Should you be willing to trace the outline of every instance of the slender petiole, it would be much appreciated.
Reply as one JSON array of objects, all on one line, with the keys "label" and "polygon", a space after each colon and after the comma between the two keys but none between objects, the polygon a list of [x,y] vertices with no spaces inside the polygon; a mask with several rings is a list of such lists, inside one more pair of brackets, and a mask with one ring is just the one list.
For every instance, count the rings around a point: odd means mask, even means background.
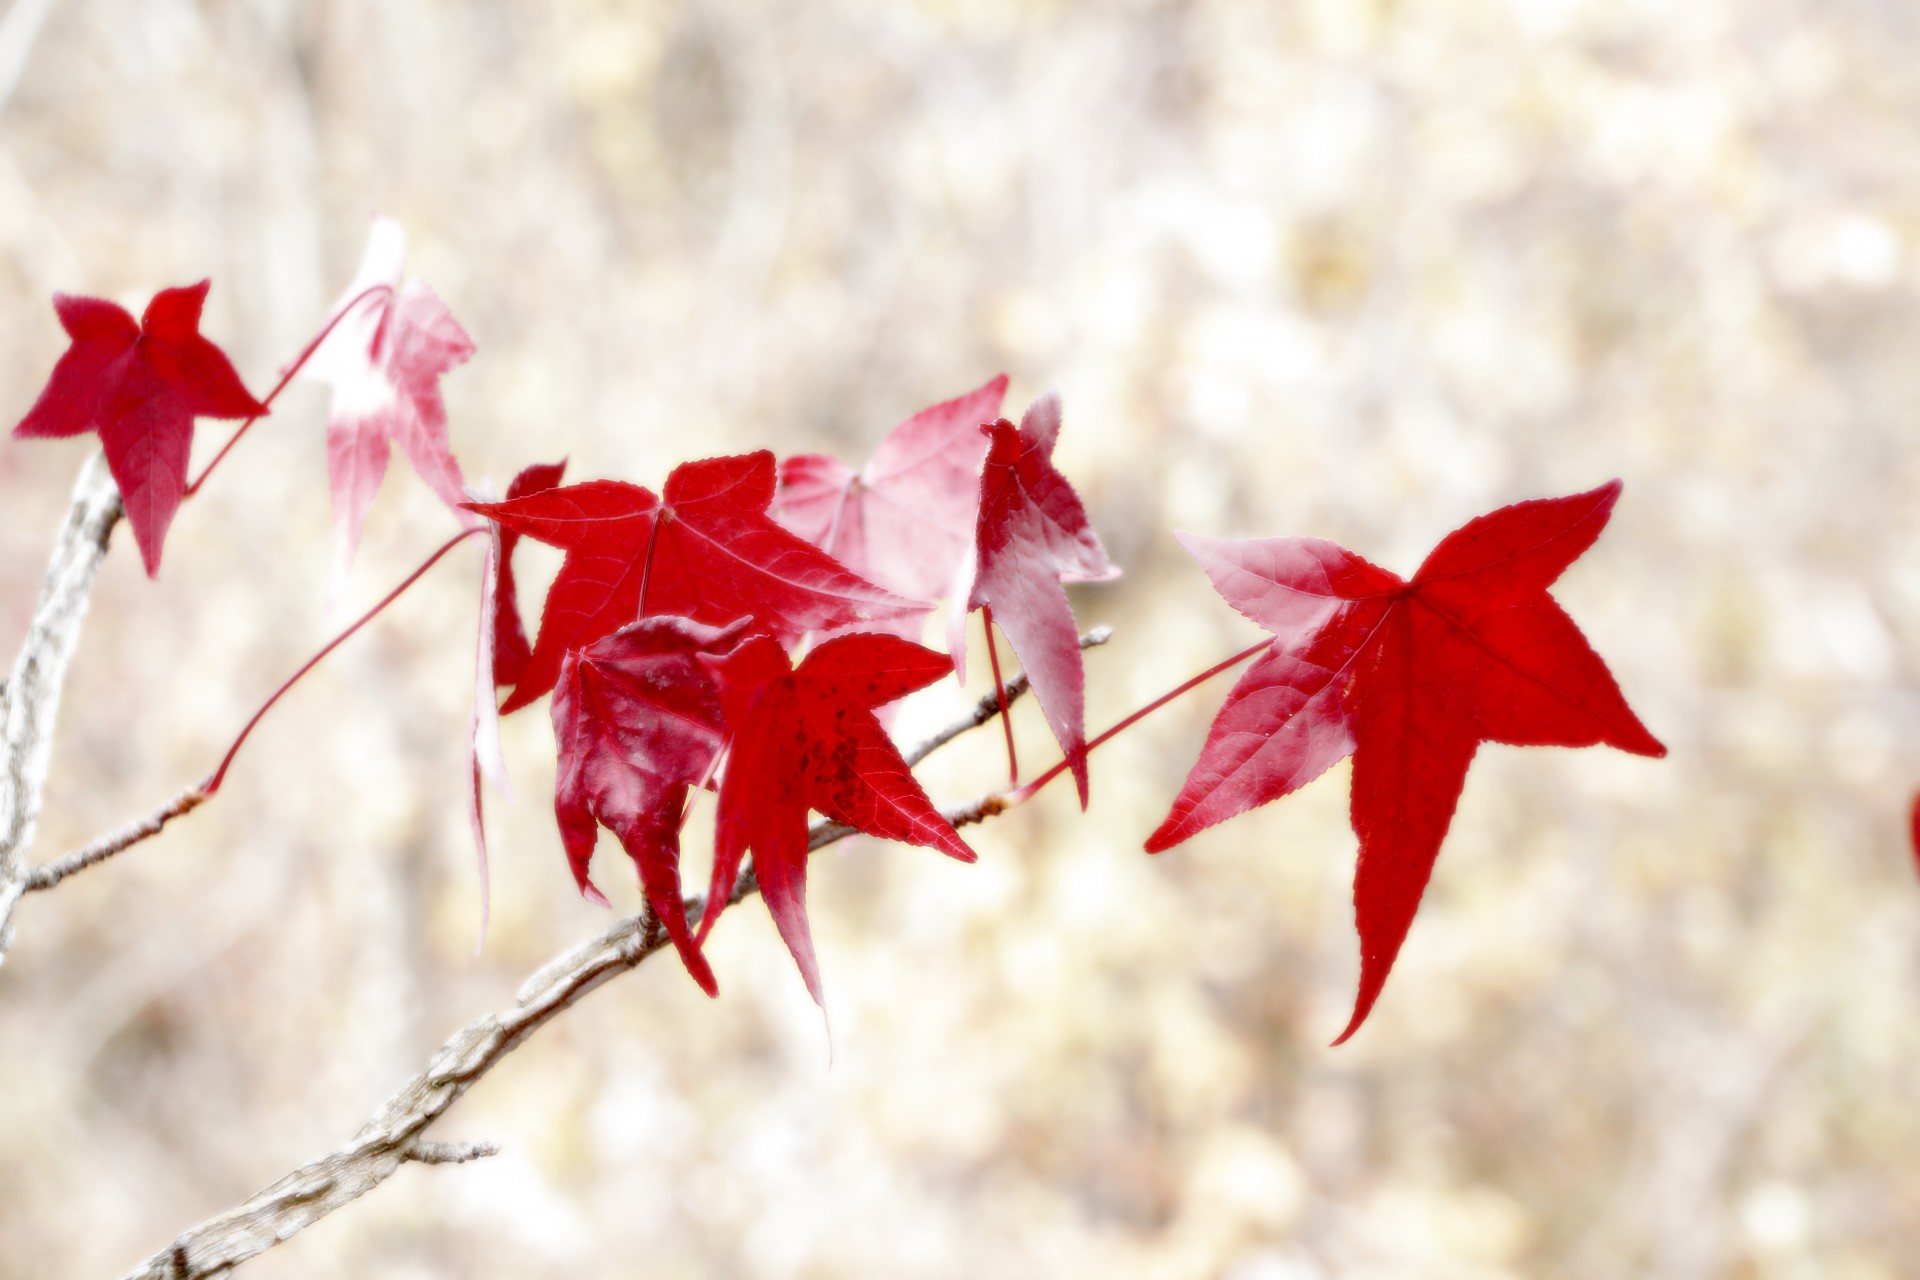
[{"label": "slender petiole", "polygon": [[982,605],[982,611],[987,649],[997,697],[1008,757],[1011,787],[1019,787],[1019,772],[1010,719],[1007,713],[1008,699],[1005,685],[1003,681],[994,634],[993,619],[990,605]]},{"label": "slender petiole", "polygon": [[646,617],[646,603],[652,568],[661,523],[666,517],[664,504],[656,510],[654,520],[650,528],[644,557],[635,620]]},{"label": "slender petiole", "polygon": [[448,540],[396,587],[319,651],[282,684],[260,707],[239,734],[214,772],[199,789],[208,797],[216,793],[240,748],[260,721],[282,696],[335,649],[394,602],[452,549],[467,538],[486,532],[487,526],[483,525],[465,530]]},{"label": "slender petiole", "polygon": [[[284,372],[279,380],[261,403],[264,409],[269,407],[338,325],[364,301],[378,294],[391,294],[392,287],[382,284],[369,287],[338,311]],[[198,491],[213,471],[254,423],[265,414],[259,414],[245,420],[197,478],[186,487],[183,497],[190,498]]]},{"label": "slender petiole", "polygon": [[[1271,646],[1271,638],[1253,645],[1193,677],[1129,715],[1088,742],[1084,750],[1088,753],[1146,716],[1215,676],[1240,664]],[[1070,761],[1064,759],[1026,784],[1006,794],[1005,798],[1008,806],[1024,802],[1053,779],[1068,769]]]}]

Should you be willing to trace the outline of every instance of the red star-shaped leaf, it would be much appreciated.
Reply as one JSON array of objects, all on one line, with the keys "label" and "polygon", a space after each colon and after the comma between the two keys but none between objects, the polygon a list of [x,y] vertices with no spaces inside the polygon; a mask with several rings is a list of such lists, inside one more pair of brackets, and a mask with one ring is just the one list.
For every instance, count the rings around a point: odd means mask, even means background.
[{"label": "red star-shaped leaf", "polygon": [[588,876],[599,824],[613,831],[636,866],[649,905],[668,933],[690,974],[710,996],[718,992],[714,977],[690,933],[681,895],[679,836],[688,790],[706,779],[722,742],[723,722],[713,679],[699,658],[732,647],[747,624],[744,619],[722,630],[681,618],[653,617],[634,623],[565,658],[551,708],[559,754],[554,808],[566,853],[578,886],[587,897],[604,905],[606,900]]},{"label": "red star-shaped leaf", "polygon": [[303,374],[333,386],[327,432],[329,475],[334,515],[335,575],[342,574],[354,554],[368,510],[384,479],[392,443],[398,442],[423,480],[449,505],[458,509],[466,499],[460,469],[450,449],[447,415],[439,378],[472,356],[475,345],[433,290],[419,280],[400,287],[404,257],[404,232],[394,220],[377,217],[359,271],[334,309],[350,308],[310,357]]},{"label": "red star-shaped leaf", "polygon": [[817,1004],[824,1000],[804,907],[809,808],[869,835],[935,848],[968,863],[976,857],[931,803],[874,715],[874,709],[939,680],[949,668],[944,656],[889,634],[856,633],[828,640],[809,653],[796,671],[779,645],[767,636],[752,637],[726,657],[704,660],[716,676],[730,745],[719,794],[712,882],[698,937],[704,940],[731,896],[743,857],[749,850],[766,903]]},{"label": "red star-shaped leaf", "polygon": [[72,436],[97,429],[149,577],[157,574],[165,536],[185,492],[194,417],[253,418],[268,410],[247,391],[225,354],[197,331],[209,281],[197,285],[163,290],[152,299],[138,324],[127,310],[104,300],[56,293],[54,307],[71,341],[35,404],[13,431],[15,438]]},{"label": "red star-shaped leaf", "polygon": [[780,486],[774,514],[786,528],[832,555],[852,571],[904,597],[931,600],[947,592],[973,535],[980,492],[978,475],[988,445],[979,428],[999,417],[1008,379],[1002,374],[970,393],[925,409],[894,428],[874,451],[866,467],[857,473],[833,457],[815,454],[786,458],[780,465]]},{"label": "red star-shaped leaf", "polygon": [[1290,793],[1352,753],[1351,819],[1360,847],[1354,892],[1362,959],[1356,1006],[1337,1044],[1357,1031],[1378,997],[1414,918],[1478,744],[1609,746],[1652,757],[1666,753],[1628,707],[1606,666],[1547,589],[1599,537],[1621,489],[1618,481],[1579,496],[1519,503],[1474,520],[1442,541],[1408,582],[1327,541],[1300,537],[1231,542],[1178,534],[1226,600],[1277,637],[1230,692],[1168,817],[1145,843],[1149,853],[1165,850],[1207,827]]},{"label": "red star-shaped leaf", "polygon": [[469,504],[468,508],[498,521],[504,527],[568,552],[547,597],[537,640],[515,691],[502,706],[503,713],[528,704],[552,688],[566,651],[583,647],[639,617],[643,598],[648,615],[671,614],[717,625],[748,615],[767,630],[791,636],[925,610],[852,574],[829,556],[774,523],[766,514],[775,486],[773,454],[759,453],[689,462],[668,474],[663,501],[646,488],[615,481],[596,481],[544,491],[499,504]]},{"label": "red star-shaped leaf", "polygon": [[947,637],[956,672],[965,678],[966,615],[986,606],[1019,657],[1047,721],[1069,761],[1083,810],[1088,802],[1082,656],[1075,619],[1062,582],[1108,580],[1117,577],[1073,487],[1050,460],[1062,421],[1059,398],[1048,394],[1029,408],[1018,428],[1004,418],[984,429],[991,443],[983,469],[972,566],[962,574],[966,587],[958,594]]}]

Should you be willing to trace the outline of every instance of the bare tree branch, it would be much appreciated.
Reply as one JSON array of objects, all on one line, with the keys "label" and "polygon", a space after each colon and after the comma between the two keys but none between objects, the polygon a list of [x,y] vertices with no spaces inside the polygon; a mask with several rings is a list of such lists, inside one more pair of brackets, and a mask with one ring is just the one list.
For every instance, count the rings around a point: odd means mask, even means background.
[{"label": "bare tree branch", "polygon": [[[447,1040],[422,1071],[407,1081],[348,1145],[286,1175],[239,1206],[184,1233],[124,1278],[128,1280],[198,1280],[223,1274],[379,1186],[405,1162],[458,1163],[492,1153],[491,1145],[429,1143],[424,1132],[482,1077],[542,1027],[591,992],[667,947],[667,933],[649,911],[619,920],[592,939],[541,968],[520,988],[514,1008],[474,1020]],[[997,792],[943,814],[958,828],[1002,813],[1008,800]],[[810,828],[810,851],[856,834],[851,828],[819,820]],[[759,889],[750,869],[741,876],[729,901],[736,904]],[[688,900],[688,915],[697,917],[704,909],[703,898]]]},{"label": "bare tree branch", "polygon": [[8,682],[0,731],[0,961],[12,941],[11,915],[27,884],[25,856],[35,833],[62,688],[88,605],[91,587],[113,528],[122,513],[121,499],[101,455],[95,455],[83,468],[75,487],[73,500],[50,563],[36,611]]}]

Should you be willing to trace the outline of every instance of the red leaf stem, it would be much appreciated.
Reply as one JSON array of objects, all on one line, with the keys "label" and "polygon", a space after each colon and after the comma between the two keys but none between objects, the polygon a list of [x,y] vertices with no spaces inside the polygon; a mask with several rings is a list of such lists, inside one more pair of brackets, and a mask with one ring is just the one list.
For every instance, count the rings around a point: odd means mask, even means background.
[{"label": "red leaf stem", "polygon": [[1009,786],[1019,786],[1019,771],[1008,707],[1006,688],[1004,684],[993,631],[993,618],[991,606],[984,606],[982,610],[987,649],[1007,752],[1010,777]]},{"label": "red leaf stem", "polygon": [[[1083,750],[1088,753],[1156,710],[1218,675],[1248,660],[1270,646],[1270,641],[1263,640],[1196,675],[1132,713],[1088,741]],[[1008,794],[1005,800],[1010,805],[1024,802],[1055,778],[1068,770],[1072,763],[1071,758],[1064,758],[1031,781]]]},{"label": "red leaf stem", "polygon": [[280,686],[258,709],[232,744],[218,767],[200,788],[208,797],[216,793],[240,748],[257,725],[280,698],[336,648],[395,601],[451,550],[466,539],[487,532],[485,525],[462,530],[443,544],[402,582],[313,656]]},{"label": "red leaf stem", "polygon": [[[277,397],[311,358],[314,353],[345,317],[367,299],[379,294],[392,292],[392,286],[381,284],[368,288],[335,314],[301,352],[294,362],[284,370],[278,382],[260,402],[263,410],[269,409]],[[193,497],[213,471],[263,413],[246,418],[198,477],[189,483],[183,493],[183,499]]]}]

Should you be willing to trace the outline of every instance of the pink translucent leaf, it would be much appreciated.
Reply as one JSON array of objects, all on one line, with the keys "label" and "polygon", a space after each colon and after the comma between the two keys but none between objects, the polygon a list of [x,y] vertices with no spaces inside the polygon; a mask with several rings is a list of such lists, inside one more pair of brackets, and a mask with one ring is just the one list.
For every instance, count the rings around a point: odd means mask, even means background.
[{"label": "pink translucent leaf", "polygon": [[1084,677],[1077,625],[1062,582],[1109,580],[1119,576],[1089,522],[1077,493],[1050,460],[1060,427],[1059,398],[1049,395],[1032,405],[1019,428],[1004,419],[984,429],[989,437],[972,559],[961,568],[967,580],[949,624],[949,644],[956,672],[965,678],[965,615],[987,606],[1019,658],[1046,719],[1070,764],[1083,809],[1088,797],[1084,711]]},{"label": "pink translucent leaf", "polygon": [[334,310],[350,309],[308,360],[302,375],[328,383],[334,390],[327,431],[330,485],[334,509],[334,550],[336,582],[353,558],[370,504],[382,484],[392,443],[398,443],[416,471],[443,501],[457,510],[465,500],[460,469],[451,451],[440,377],[472,356],[474,344],[435,293],[421,281],[401,285],[405,235],[394,220],[377,217],[359,270]]}]

